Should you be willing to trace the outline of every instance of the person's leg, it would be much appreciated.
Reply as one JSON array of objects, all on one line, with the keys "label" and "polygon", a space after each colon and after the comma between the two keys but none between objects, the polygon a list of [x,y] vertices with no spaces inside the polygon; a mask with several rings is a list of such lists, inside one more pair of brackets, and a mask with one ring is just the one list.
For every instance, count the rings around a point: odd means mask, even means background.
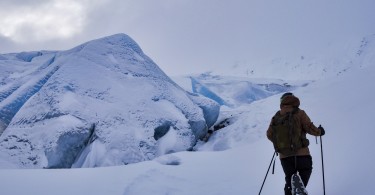
[{"label": "person's leg", "polygon": [[306,188],[307,185],[312,172],[312,158],[309,154],[309,156],[298,156],[297,161],[297,169],[302,180]]},{"label": "person's leg", "polygon": [[292,175],[296,172],[295,165],[295,157],[286,157],[288,158],[283,158],[281,159],[281,163],[283,170],[285,174],[285,185],[284,189],[285,195],[291,195],[291,179]]}]

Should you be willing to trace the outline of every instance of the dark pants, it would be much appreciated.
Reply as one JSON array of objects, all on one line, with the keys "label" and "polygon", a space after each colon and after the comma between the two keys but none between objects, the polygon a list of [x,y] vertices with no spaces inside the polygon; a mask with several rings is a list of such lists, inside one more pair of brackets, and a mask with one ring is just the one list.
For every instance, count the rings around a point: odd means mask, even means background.
[{"label": "dark pants", "polygon": [[[281,159],[281,164],[283,168],[285,175],[285,187],[284,189],[285,195],[291,195],[291,179],[292,175],[298,171],[299,174],[305,186],[307,186],[310,176],[312,172],[312,159],[310,155],[306,156],[295,156],[284,158]],[[297,163],[296,165],[294,164]]]}]

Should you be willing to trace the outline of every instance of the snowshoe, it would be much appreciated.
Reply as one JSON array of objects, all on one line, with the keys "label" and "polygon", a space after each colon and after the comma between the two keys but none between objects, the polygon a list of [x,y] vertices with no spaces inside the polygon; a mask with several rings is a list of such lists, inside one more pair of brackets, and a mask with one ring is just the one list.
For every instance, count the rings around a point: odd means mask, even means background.
[{"label": "snowshoe", "polygon": [[292,175],[291,181],[292,191],[292,195],[308,195],[308,193],[300,177],[300,176],[296,173]]}]

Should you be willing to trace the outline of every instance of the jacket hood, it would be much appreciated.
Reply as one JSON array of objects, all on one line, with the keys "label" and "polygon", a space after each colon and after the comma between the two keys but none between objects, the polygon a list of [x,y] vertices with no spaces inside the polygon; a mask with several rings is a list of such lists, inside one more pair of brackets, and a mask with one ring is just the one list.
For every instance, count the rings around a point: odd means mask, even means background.
[{"label": "jacket hood", "polygon": [[293,107],[297,107],[297,109],[300,105],[300,101],[299,98],[295,97],[297,96],[291,95],[287,95],[289,96],[285,96],[282,100],[280,104],[280,108],[285,105],[289,105]]}]

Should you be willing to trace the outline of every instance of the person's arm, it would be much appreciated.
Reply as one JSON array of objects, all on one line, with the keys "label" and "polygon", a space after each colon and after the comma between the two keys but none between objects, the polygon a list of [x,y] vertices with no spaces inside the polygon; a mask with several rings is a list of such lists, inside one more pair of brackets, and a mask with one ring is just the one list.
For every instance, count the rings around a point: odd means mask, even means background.
[{"label": "person's arm", "polygon": [[306,133],[310,134],[311,135],[317,136],[321,135],[321,130],[315,126],[306,113],[302,110],[301,111],[301,122],[302,126]]}]

